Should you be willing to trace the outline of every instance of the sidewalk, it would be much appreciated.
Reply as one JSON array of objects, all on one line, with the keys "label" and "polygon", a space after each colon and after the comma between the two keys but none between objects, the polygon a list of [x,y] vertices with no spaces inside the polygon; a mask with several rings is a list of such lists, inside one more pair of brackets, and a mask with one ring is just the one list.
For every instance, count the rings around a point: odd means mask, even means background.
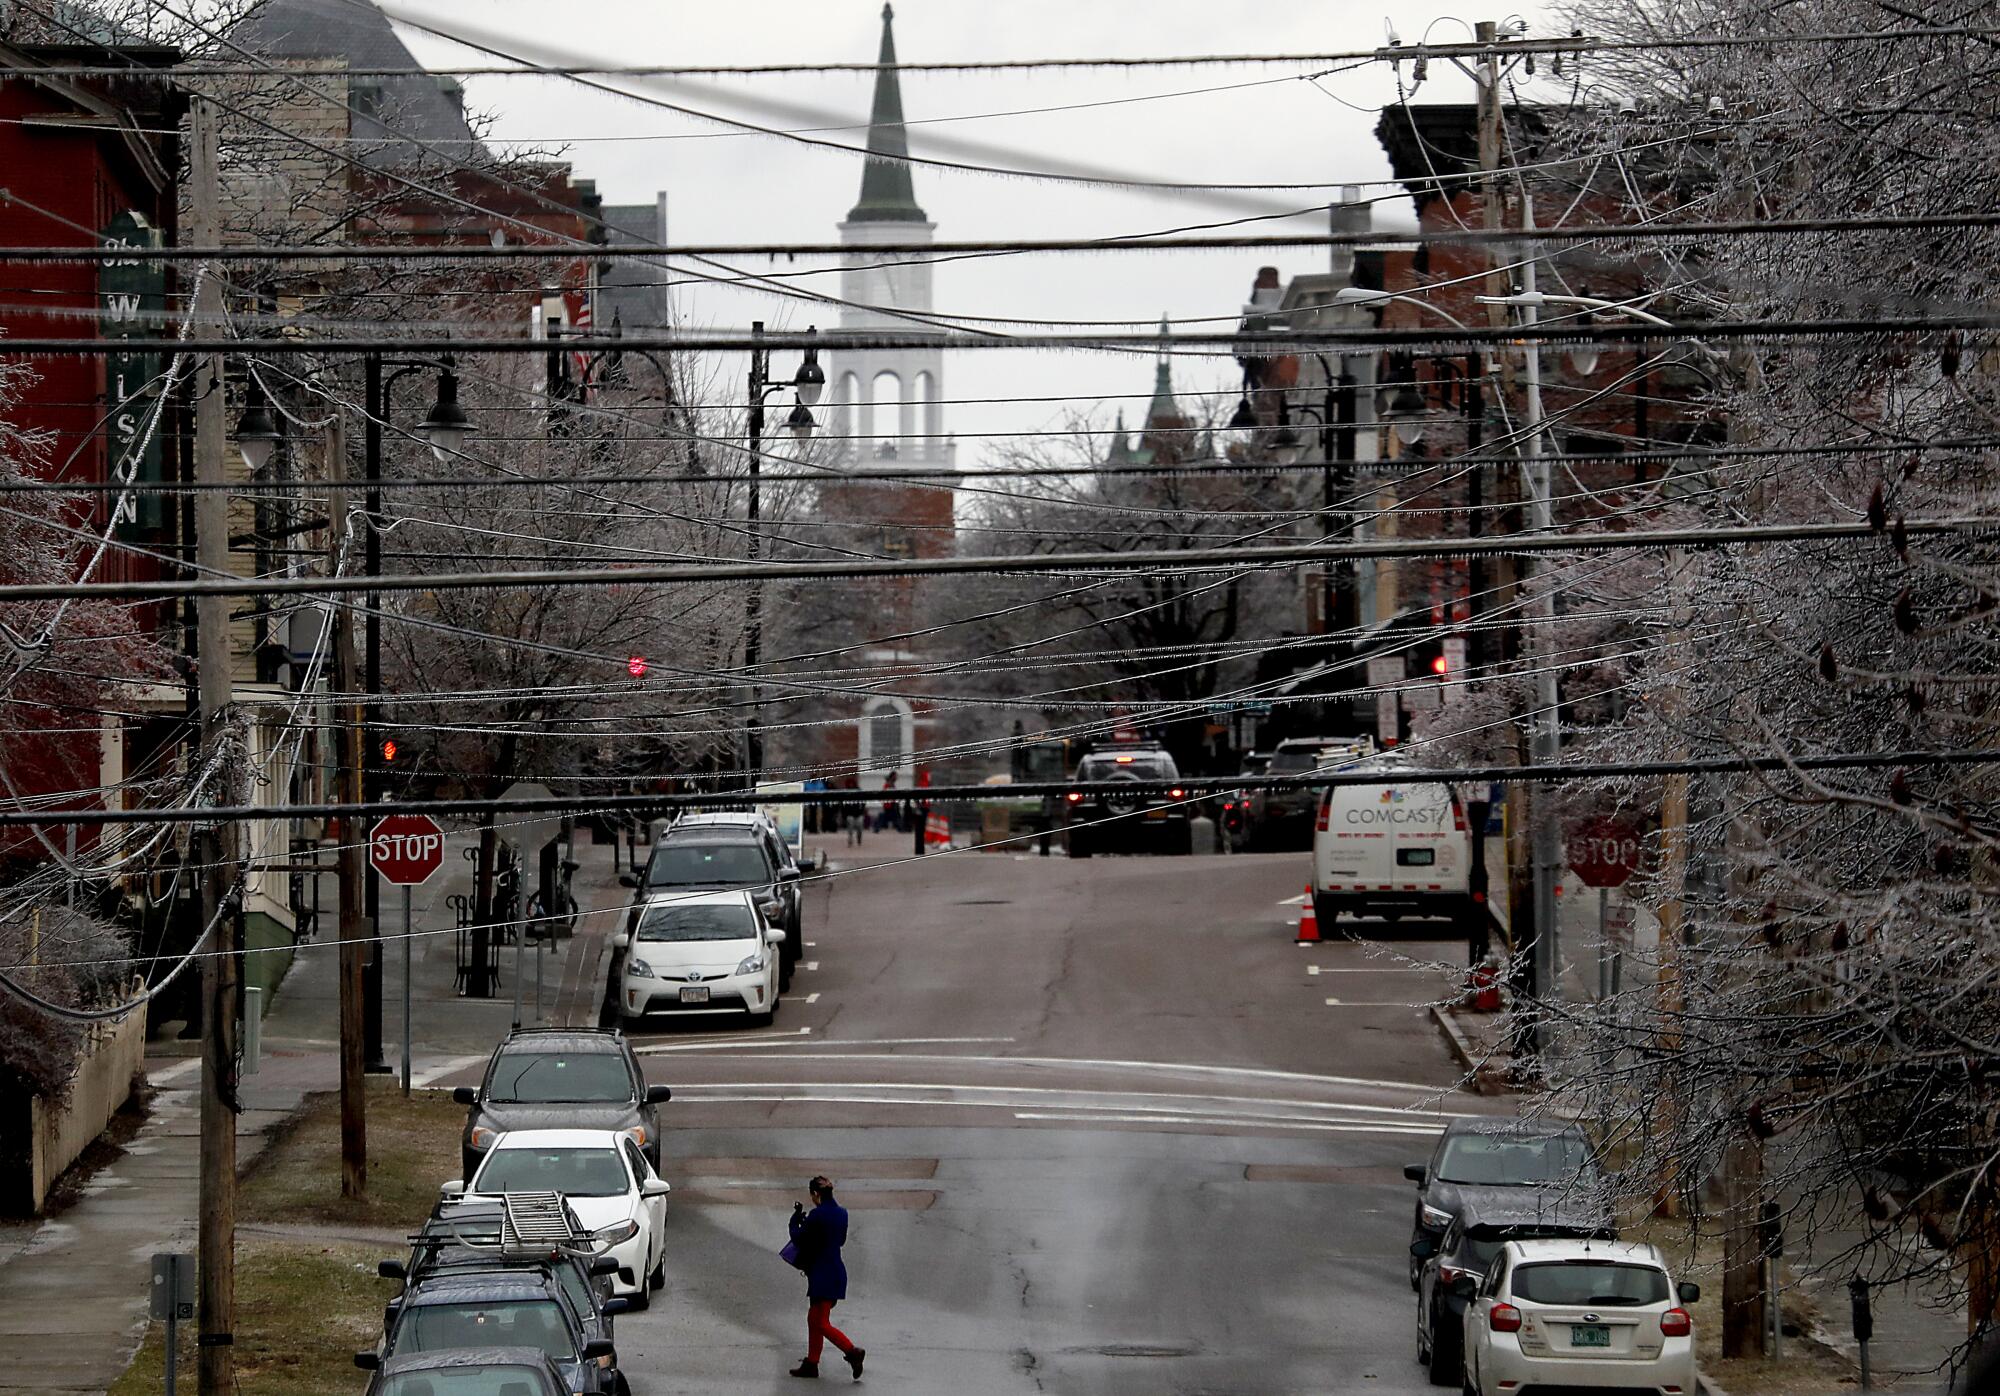
[{"label": "sidewalk", "polygon": [[[146,1331],[151,1253],[194,1248],[198,1177],[199,1061],[193,1045],[165,1035],[149,1042],[145,1071],[154,1091],[149,1117],[118,1158],[87,1181],[80,1201],[56,1217],[10,1232],[0,1243],[0,1393],[19,1391],[45,1396],[101,1392],[124,1371]],[[238,1132],[239,1165],[247,1166],[309,1092],[336,1090],[339,1082],[336,920],[329,911],[319,940],[302,945],[264,1021],[260,1069],[243,1077]],[[463,1000],[455,990],[453,917],[445,897],[471,887],[470,863],[459,854],[470,837],[451,837],[444,872],[413,896],[413,927],[424,934],[412,939],[413,1081],[420,1085],[483,1061],[513,1020],[514,947],[499,947],[502,984],[492,1000]],[[580,841],[573,893],[584,910],[574,936],[548,947],[542,1022],[595,1026],[602,995],[608,934],[628,894],[618,887],[610,852]],[[384,974],[384,1048],[389,1063],[399,1064],[403,981],[400,949],[391,941]],[[524,948],[523,1025],[535,1026],[534,952]],[[391,888],[383,899],[383,930],[393,936],[401,932],[401,897]]]}]

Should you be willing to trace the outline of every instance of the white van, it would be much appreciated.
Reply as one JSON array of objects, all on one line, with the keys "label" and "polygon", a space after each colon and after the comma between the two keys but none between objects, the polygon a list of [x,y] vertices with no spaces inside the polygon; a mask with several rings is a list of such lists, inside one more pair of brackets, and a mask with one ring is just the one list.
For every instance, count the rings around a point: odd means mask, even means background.
[{"label": "white van", "polygon": [[1392,921],[1406,915],[1457,919],[1468,906],[1471,839],[1462,805],[1447,785],[1395,783],[1401,763],[1379,759],[1342,766],[1341,772],[1382,772],[1386,783],[1338,785],[1323,791],[1318,804],[1313,847],[1313,889],[1315,911],[1322,935],[1333,935],[1339,914],[1381,916]]}]

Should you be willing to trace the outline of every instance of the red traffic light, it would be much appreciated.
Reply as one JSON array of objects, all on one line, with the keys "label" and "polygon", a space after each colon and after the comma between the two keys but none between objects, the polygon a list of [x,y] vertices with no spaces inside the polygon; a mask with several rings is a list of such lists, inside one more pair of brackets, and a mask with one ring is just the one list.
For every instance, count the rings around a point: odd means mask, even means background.
[{"label": "red traffic light", "polygon": [[381,744],[381,756],[385,762],[394,762],[399,752],[399,745],[392,739],[385,739]]},{"label": "red traffic light", "polygon": [[1441,676],[1448,672],[1448,661],[1444,656],[1440,655],[1432,661],[1431,666],[1434,673]]},{"label": "red traffic light", "polygon": [[644,676],[648,668],[647,660],[642,656],[634,655],[629,658],[626,666],[629,674],[636,679]]}]

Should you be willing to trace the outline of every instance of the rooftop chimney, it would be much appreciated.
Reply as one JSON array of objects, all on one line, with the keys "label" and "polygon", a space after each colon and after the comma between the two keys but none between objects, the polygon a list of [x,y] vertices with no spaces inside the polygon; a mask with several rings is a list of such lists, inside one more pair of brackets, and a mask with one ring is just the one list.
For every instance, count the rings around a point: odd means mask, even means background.
[{"label": "rooftop chimney", "polygon": [[[1363,200],[1360,186],[1343,186],[1340,192],[1340,201],[1329,206],[1329,231],[1336,236],[1366,233],[1371,229],[1372,207]],[[1352,245],[1331,247],[1330,272],[1351,284],[1354,259]]]}]

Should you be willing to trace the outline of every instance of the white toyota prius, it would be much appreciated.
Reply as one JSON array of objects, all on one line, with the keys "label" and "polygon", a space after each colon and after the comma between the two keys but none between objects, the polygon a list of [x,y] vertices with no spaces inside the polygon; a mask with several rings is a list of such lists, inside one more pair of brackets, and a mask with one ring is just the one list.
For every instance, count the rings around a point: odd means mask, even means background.
[{"label": "white toyota prius", "polygon": [[661,896],[643,906],[632,934],[619,933],[612,942],[622,953],[617,1006],[622,1017],[632,1023],[653,1015],[748,1014],[753,1023],[769,1024],[778,1007],[784,930],[772,924],[749,891],[735,890],[703,894]]},{"label": "white toyota prius", "polygon": [[454,1180],[442,1186],[446,1196],[498,1197],[510,1193],[559,1193],[566,1197],[580,1222],[597,1236],[620,1265],[613,1284],[614,1293],[632,1298],[634,1307],[646,1308],[650,1291],[664,1286],[665,1202],[671,1188],[654,1170],[628,1132],[572,1129],[535,1129],[501,1132],[468,1184]]}]

